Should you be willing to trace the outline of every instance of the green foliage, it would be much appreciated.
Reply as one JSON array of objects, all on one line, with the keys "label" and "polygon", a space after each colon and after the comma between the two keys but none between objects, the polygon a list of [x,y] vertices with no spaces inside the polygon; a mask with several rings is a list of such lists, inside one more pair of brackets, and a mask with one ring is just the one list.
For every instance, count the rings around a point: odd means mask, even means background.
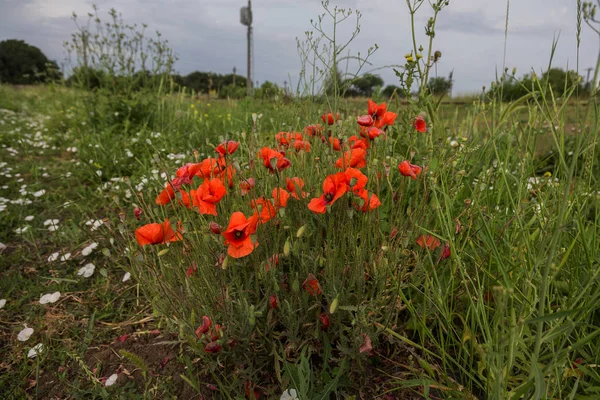
[{"label": "green foliage", "polygon": [[9,39],[0,42],[0,83],[19,84],[29,84],[50,82],[58,80],[62,77],[55,62],[48,60],[46,56],[36,47],[28,44],[21,40]]},{"label": "green foliage", "polygon": [[428,88],[431,94],[436,96],[443,95],[449,95],[452,89],[452,78],[437,77],[433,77],[429,79]]},{"label": "green foliage", "polygon": [[345,81],[343,86],[345,89],[344,96],[354,96],[371,97],[376,89],[382,87],[384,83],[382,79],[377,75],[370,74],[366,74],[358,78]]}]

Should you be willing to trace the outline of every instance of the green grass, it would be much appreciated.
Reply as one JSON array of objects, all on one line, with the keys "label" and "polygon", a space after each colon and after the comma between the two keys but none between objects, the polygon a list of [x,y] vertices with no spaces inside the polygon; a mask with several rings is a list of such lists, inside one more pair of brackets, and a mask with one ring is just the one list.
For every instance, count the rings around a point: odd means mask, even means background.
[{"label": "green grass", "polygon": [[[283,252],[288,236],[293,239],[280,268],[296,268],[303,273],[320,264],[327,278],[321,278],[326,291],[325,310],[339,297],[339,309],[331,314],[331,335],[325,335],[313,325],[298,326],[290,337],[319,339],[295,344],[295,349],[272,348],[267,362],[256,352],[254,363],[240,352],[237,372],[224,371],[191,340],[188,328],[206,310],[189,295],[208,296],[200,280],[190,289],[168,266],[184,262],[175,243],[165,256],[146,250],[146,262],[160,264],[163,278],[183,301],[168,308],[158,280],[142,279],[147,266],[123,250],[133,248],[134,206],[141,206],[147,223],[173,210],[150,206],[165,182],[165,175],[184,163],[214,155],[213,147],[225,138],[242,141],[240,167],[244,168],[261,145],[274,145],[273,135],[280,131],[302,131],[304,125],[318,123],[327,106],[312,102],[252,101],[195,101],[179,94],[149,104],[145,122],[137,125],[119,102],[100,97],[92,106],[87,93],[51,87],[16,89],[0,86],[0,116],[0,155],[3,186],[0,197],[12,200],[29,199],[32,203],[9,202],[0,214],[0,241],[8,247],[0,255],[0,297],[8,300],[0,312],[0,384],[4,398],[47,398],[52,395],[79,398],[189,398],[195,393],[233,398],[243,396],[245,381],[254,380],[264,397],[276,398],[292,384],[303,393],[317,394],[330,386],[340,393],[370,397],[388,392],[403,397],[482,398],[595,398],[600,391],[598,306],[600,302],[600,193],[597,181],[598,109],[594,102],[565,107],[540,98],[518,104],[490,102],[456,106],[445,105],[427,118],[437,121],[426,136],[414,136],[409,119],[422,109],[412,102],[401,114],[386,143],[373,150],[379,163],[369,169],[369,183],[384,162],[391,164],[391,189],[377,187],[384,204],[372,220],[346,222],[346,211],[340,208],[334,219],[321,220],[296,203],[281,218],[292,234],[263,234],[253,262],[264,263],[269,252]],[[361,308],[361,294],[345,292],[336,269],[343,262],[357,269],[356,283],[377,292],[362,281],[364,264],[375,281],[393,289],[393,298],[376,299]],[[311,159],[338,157],[316,143],[294,172],[305,179],[312,196],[318,196],[325,168]],[[438,252],[425,252],[413,243],[419,234],[430,232],[451,245],[452,257],[441,263]],[[415,162],[428,166],[427,175],[416,183],[398,176],[397,163],[416,150]],[[318,313],[306,298],[296,304],[291,293],[285,300],[294,306],[280,323],[289,327]],[[339,105],[343,121],[340,135],[351,135],[356,115],[363,114],[367,102],[350,100]],[[271,314],[262,309],[255,326],[275,329],[255,339],[263,346],[279,343]],[[199,250],[204,242],[199,232],[207,221],[176,210],[189,225],[189,241]],[[320,231],[338,232],[327,257],[312,257]],[[375,353],[371,358],[356,353],[364,337],[352,336],[351,325],[372,336]],[[231,316],[249,315],[268,295],[238,296],[249,303],[231,310]],[[242,202],[232,198],[223,203],[221,225]],[[231,260],[228,283],[237,289],[240,264]],[[58,303],[39,305],[40,295],[61,291]],[[89,262],[97,268],[91,278],[78,277],[77,270]],[[18,342],[17,335],[25,324],[35,330],[28,342]],[[101,379],[119,371],[118,384],[105,388]],[[33,360],[26,353],[38,342],[46,349]],[[258,332],[242,321],[237,332],[253,337]],[[47,261],[54,252],[72,254],[69,260]],[[44,221],[58,218],[58,230],[50,232]],[[308,225],[307,236],[295,238],[298,226]],[[99,244],[87,257],[81,251],[93,241]],[[244,280],[260,282],[265,277],[248,273]],[[259,171],[265,190],[273,178]],[[388,276],[377,276],[377,268],[393,269]],[[86,221],[104,221],[95,231]],[[132,280],[121,282],[126,271],[134,272]],[[394,227],[401,233],[395,240],[389,238]],[[550,148],[556,156],[550,160],[543,157]],[[263,114],[254,127],[252,113]],[[114,341],[125,333],[131,335],[122,343]],[[366,238],[361,245],[352,244],[355,237]],[[269,375],[279,367],[282,379]],[[206,264],[206,274],[213,273],[214,264]],[[301,284],[305,275],[291,275]],[[342,354],[355,354],[341,362]],[[402,110],[392,102],[389,109]],[[21,235],[14,230],[27,226]]]}]

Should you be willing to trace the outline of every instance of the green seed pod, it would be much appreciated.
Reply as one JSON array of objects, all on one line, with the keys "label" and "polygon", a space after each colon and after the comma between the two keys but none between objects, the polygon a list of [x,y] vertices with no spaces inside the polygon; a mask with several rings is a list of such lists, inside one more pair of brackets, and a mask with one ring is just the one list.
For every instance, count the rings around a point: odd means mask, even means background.
[{"label": "green seed pod", "polygon": [[165,255],[169,252],[169,249],[165,249],[161,250],[158,254],[159,257],[161,257]]},{"label": "green seed pod", "polygon": [[334,314],[337,308],[339,300],[339,295],[335,297],[330,306],[329,310],[330,314]]},{"label": "green seed pod", "polygon": [[296,237],[299,238],[303,235],[306,229],[307,225],[303,225],[303,226],[299,228],[296,234]]},{"label": "green seed pod", "polygon": [[288,238],[285,243],[284,246],[283,253],[285,257],[289,256],[291,248],[290,239]]}]

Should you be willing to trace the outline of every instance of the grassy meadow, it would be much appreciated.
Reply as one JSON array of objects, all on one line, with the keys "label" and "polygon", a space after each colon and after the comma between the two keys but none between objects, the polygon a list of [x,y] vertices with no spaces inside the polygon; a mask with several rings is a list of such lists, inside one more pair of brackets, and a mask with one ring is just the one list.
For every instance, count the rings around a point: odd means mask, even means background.
[{"label": "grassy meadow", "polygon": [[[156,42],[156,72],[140,74],[79,68],[70,85],[18,86],[0,85],[0,399],[590,399],[600,398],[600,107],[597,96],[583,96],[579,83],[556,90],[544,77],[531,76],[524,96],[512,102],[501,101],[508,69],[479,97],[458,101],[431,96],[425,83],[440,55],[432,52],[435,20],[447,1],[431,2],[434,17],[426,27],[428,49],[414,47],[397,73],[404,96],[384,97],[378,89],[371,98],[342,98],[336,75],[345,46],[332,40],[329,54],[315,54],[324,64],[319,82],[323,96],[293,96],[280,92],[264,98],[220,99],[190,95],[170,78],[171,53],[163,42]],[[323,4],[336,25],[346,13]],[[72,50],[79,51],[78,41],[88,32],[74,34]],[[414,38],[414,9],[408,1]],[[309,35],[307,48],[320,49]]]}]

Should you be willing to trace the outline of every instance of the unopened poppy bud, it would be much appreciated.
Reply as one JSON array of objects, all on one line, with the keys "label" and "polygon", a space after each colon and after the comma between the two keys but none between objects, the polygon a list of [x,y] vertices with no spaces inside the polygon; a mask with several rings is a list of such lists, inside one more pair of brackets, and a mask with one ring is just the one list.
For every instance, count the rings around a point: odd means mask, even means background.
[{"label": "unopened poppy bud", "polygon": [[140,216],[144,213],[143,212],[140,208],[136,207],[134,210],[134,215],[137,220],[140,220]]},{"label": "unopened poppy bud", "polygon": [[209,227],[212,233],[215,234],[221,234],[221,226],[216,223],[217,222],[211,221],[209,225]]}]

